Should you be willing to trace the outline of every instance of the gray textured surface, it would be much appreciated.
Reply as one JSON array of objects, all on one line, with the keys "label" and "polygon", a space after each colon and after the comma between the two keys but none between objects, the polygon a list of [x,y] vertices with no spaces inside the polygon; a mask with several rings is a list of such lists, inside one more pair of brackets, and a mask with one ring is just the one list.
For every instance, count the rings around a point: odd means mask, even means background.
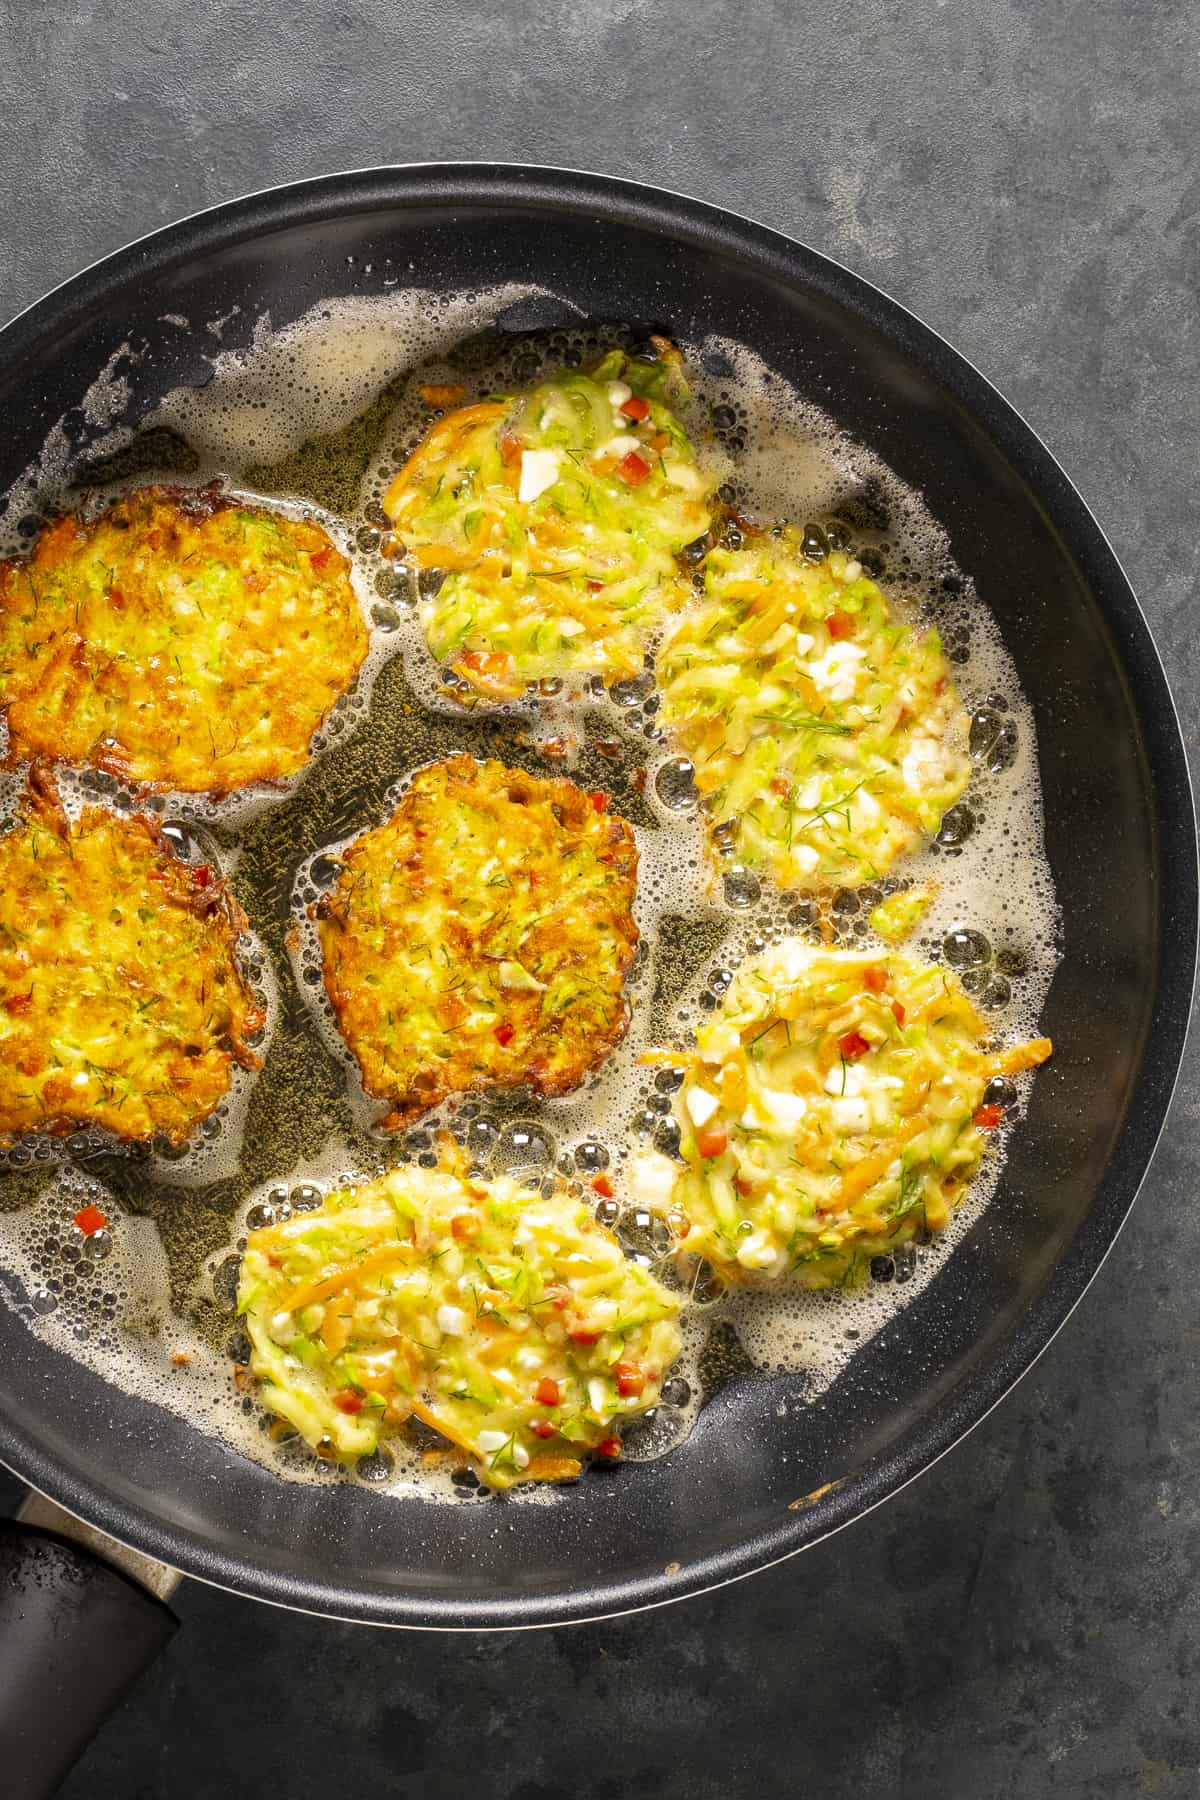
[{"label": "gray textured surface", "polygon": [[[469,156],[581,165],[660,182],[751,214],[845,260],[941,329],[1011,397],[1061,458],[1107,527],[1159,636],[1193,744],[1200,656],[1193,620],[1200,524],[1195,478],[1200,370],[1197,8],[1174,0],[1133,11],[1125,0],[827,0],[575,0],[287,5],[277,0],[165,0],[146,6],[0,0],[0,313],[13,311],[100,253],[194,208],[280,180],[377,161]],[[480,1788],[501,1800],[797,1794],[939,1800],[1112,1795],[1184,1800],[1200,1791],[1200,1731],[1193,1704],[1200,1663],[1200,1434],[1196,1390],[1200,1079],[1190,1066],[1143,1198],[1112,1262],[1036,1372],[971,1441],[888,1509],[780,1571],[680,1609],[568,1632],[465,1640],[383,1635],[286,1616],[192,1587],[179,1597],[186,1630],[68,1784],[69,1800],[197,1800],[259,1792],[455,1796]]]}]

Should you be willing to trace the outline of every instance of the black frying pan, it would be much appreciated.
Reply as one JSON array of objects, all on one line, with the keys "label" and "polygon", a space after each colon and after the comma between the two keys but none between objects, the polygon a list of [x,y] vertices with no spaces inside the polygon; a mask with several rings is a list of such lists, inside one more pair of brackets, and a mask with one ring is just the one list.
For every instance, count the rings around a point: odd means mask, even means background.
[{"label": "black frying pan", "polygon": [[[348,1483],[324,1489],[290,1484],[42,1347],[11,1309],[0,1305],[0,1458],[35,1487],[120,1540],[189,1574],[274,1602],[370,1623],[463,1629],[576,1621],[683,1597],[766,1566],[852,1521],[925,1469],[989,1410],[1045,1347],[1099,1268],[1136,1193],[1162,1124],[1181,1053],[1193,982],[1197,915],[1196,844],[1187,770],[1169,693],[1146,624],[1101,531],[1052,457],[993,389],[937,336],[863,281],[794,242],[698,203],[615,180],[513,167],[448,165],[361,172],[272,191],[189,219],[103,261],[36,305],[0,334],[0,487],[17,475],[60,414],[82,449],[92,428],[76,409],[82,390],[123,340],[138,346],[129,419],[137,419],[171,386],[201,379],[213,342],[162,323],[166,313],[201,321],[233,315],[227,346],[266,308],[279,326],[330,294],[376,292],[393,269],[435,291],[514,279],[538,283],[593,317],[661,327],[686,344],[714,331],[743,340],[923,493],[1000,624],[1037,714],[1049,852],[1063,910],[1066,949],[1043,1015],[1057,1053],[1039,1077],[993,1204],[933,1284],[860,1352],[847,1375],[813,1405],[778,1405],[802,1391],[799,1377],[733,1379],[709,1402],[688,1442],[665,1459],[592,1477],[543,1504],[396,1504]],[[47,1624],[22,1577],[34,1566],[59,1605],[43,1542],[10,1549],[18,1577],[7,1611]],[[138,1634],[120,1578],[99,1577],[110,1663]],[[75,1691],[72,1715],[90,1728],[89,1694]],[[148,1613],[150,1638],[169,1627]]]}]

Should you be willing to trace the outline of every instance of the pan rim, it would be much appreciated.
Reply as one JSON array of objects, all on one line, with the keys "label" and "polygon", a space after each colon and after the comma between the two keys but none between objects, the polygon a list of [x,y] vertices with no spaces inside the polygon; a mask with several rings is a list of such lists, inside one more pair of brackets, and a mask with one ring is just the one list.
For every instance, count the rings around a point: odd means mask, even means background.
[{"label": "pan rim", "polygon": [[437,161],[364,167],[266,187],[205,208],[132,241],[74,273],[14,316],[0,332],[0,357],[13,358],[73,306],[96,306],[107,286],[125,281],[142,263],[161,268],[178,256],[265,235],[302,221],[418,202],[526,203],[577,212],[587,209],[669,235],[691,229],[758,267],[774,265],[788,281],[817,287],[858,312],[947,386],[1023,475],[1068,541],[1101,606],[1124,675],[1137,695],[1163,875],[1157,971],[1147,1036],[1125,1120],[1106,1173],[1103,1217],[1093,1207],[1042,1289],[986,1365],[936,1407],[893,1453],[847,1479],[814,1513],[785,1514],[780,1525],[676,1570],[596,1581],[590,1591],[462,1600],[395,1594],[280,1574],[169,1525],[145,1509],[114,1501],[0,1415],[0,1459],[23,1479],[118,1540],[203,1582],[283,1607],[344,1620],[413,1629],[510,1630],[590,1622],[688,1598],[773,1566],[830,1537],[906,1488],[974,1430],[1029,1371],[1058,1334],[1107,1259],[1150,1168],[1162,1135],[1182,1063],[1196,978],[1198,911],[1197,846],[1192,783],[1176,708],[1150,627],[1102,526],[1041,437],[978,368],[906,307],[832,257],[746,216],[664,187],[576,169],[519,163]]}]

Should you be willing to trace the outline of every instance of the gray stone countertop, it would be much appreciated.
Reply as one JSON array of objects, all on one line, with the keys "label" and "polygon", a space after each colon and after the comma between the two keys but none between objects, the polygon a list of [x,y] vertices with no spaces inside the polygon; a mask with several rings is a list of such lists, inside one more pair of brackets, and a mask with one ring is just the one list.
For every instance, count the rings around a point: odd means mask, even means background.
[{"label": "gray stone countertop", "polygon": [[[329,1],[304,6],[272,0],[0,0],[0,313],[10,314],[96,257],[193,209],[280,181],[374,162],[474,158],[581,166],[655,182],[752,215],[850,264],[947,335],[1024,413],[1072,475],[1110,534],[1155,629],[1192,747],[1200,720],[1200,633],[1196,628],[1200,227],[1200,14],[1185,0],[713,0]],[[1141,1202],[1100,1279],[1031,1375],[966,1444],[882,1511],[781,1569],[680,1607],[570,1631],[461,1638],[371,1632],[278,1612],[186,1583],[178,1599],[185,1627],[150,1678],[101,1734],[63,1792],[72,1800],[220,1800],[263,1793],[531,1800],[820,1795],[875,1800],[1033,1800],[1045,1794],[1191,1800],[1200,1790],[1200,1435],[1196,1388],[1200,1075],[1190,1060]]]}]

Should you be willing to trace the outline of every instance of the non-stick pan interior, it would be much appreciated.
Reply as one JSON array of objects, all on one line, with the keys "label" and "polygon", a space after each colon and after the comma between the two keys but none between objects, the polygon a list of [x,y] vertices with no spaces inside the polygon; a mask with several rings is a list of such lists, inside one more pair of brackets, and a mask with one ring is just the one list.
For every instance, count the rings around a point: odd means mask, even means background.
[{"label": "non-stick pan interior", "polygon": [[1064,950],[1043,1021],[1056,1043],[990,1209],[934,1282],[858,1354],[846,1376],[810,1405],[800,1375],[737,1378],[715,1395],[685,1445],[662,1460],[594,1476],[547,1502],[396,1503],[350,1483],[324,1488],[283,1482],[167,1413],[131,1399],[38,1343],[10,1309],[0,1306],[0,1456],[77,1511],[189,1571],[278,1601],[393,1623],[518,1624],[594,1615],[691,1591],[800,1547],[882,1499],[968,1429],[1042,1348],[1107,1251],[1152,1151],[1173,1082],[1191,993],[1196,919],[1195,841],[1185,767],[1165,682],[1135,602],[1097,527],[1048,455],[987,385],[932,334],[849,274],[774,235],[697,205],[597,178],[469,168],[392,171],[305,184],[204,215],[103,263],[22,316],[0,339],[0,485],[14,479],[60,414],[81,441],[92,427],[76,409],[83,390],[121,343],[133,346],[131,421],[182,380],[201,380],[213,341],[163,321],[227,319],[227,347],[265,311],[282,325],[329,295],[379,292],[396,273],[435,292],[513,279],[538,283],[587,315],[661,327],[687,341],[715,332],[742,340],[922,492],[1001,627],[1037,716],[1049,854],[1063,911]]}]

